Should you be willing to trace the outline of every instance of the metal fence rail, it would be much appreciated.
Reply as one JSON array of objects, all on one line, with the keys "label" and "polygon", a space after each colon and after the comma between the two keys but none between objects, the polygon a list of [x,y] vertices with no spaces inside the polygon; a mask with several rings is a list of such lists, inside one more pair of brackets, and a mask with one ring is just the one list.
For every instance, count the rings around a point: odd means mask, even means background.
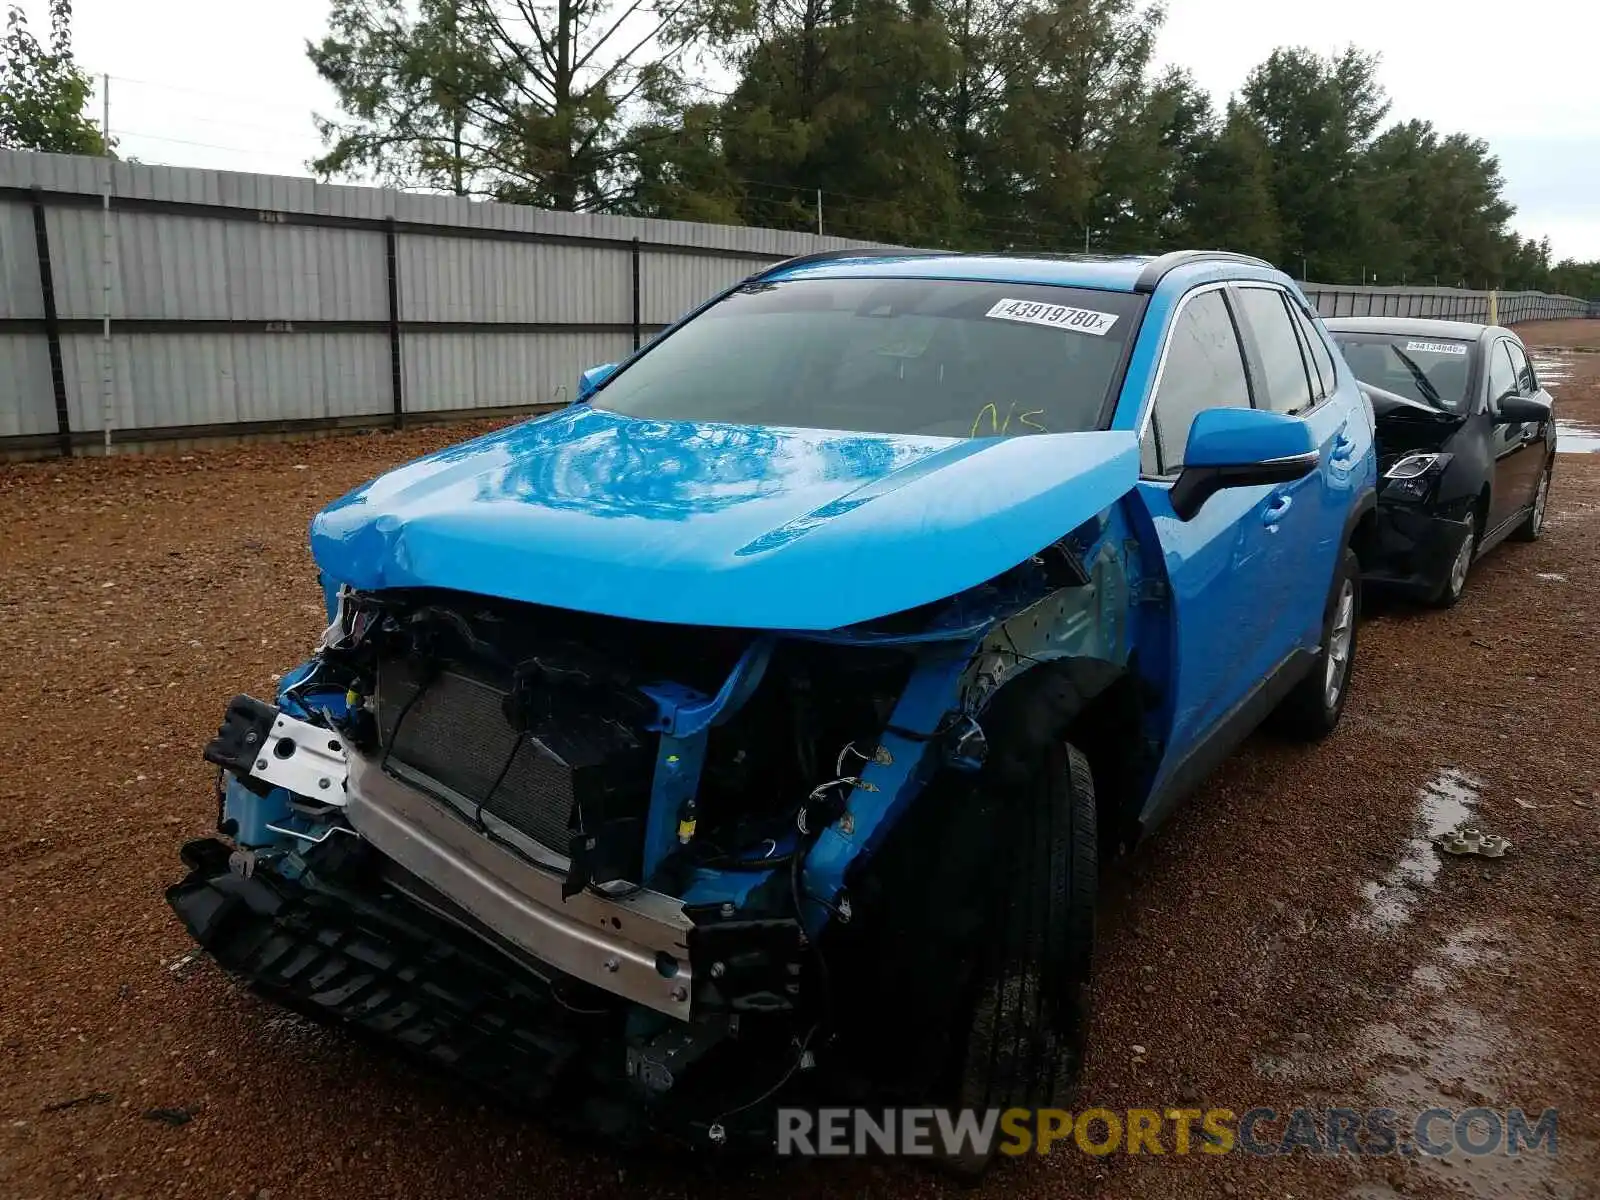
[{"label": "metal fence rail", "polygon": [[461,415],[519,412],[567,399],[582,368],[624,356],[685,311],[761,266],[797,254],[865,243],[784,231],[566,213],[292,179],[134,165],[91,158],[0,152],[0,455],[65,454],[113,444],[383,424]]},{"label": "metal fence rail", "polygon": [[[0,151],[0,457],[58,454],[192,438],[384,425],[444,417],[521,412],[567,399],[582,368],[623,357],[686,310],[762,265],[793,255],[866,243],[785,231],[570,213],[284,178],[138,165],[91,158]],[[1307,294],[1326,316],[1374,313],[1489,319],[1490,293],[1434,289],[1350,288],[1306,283]],[[1500,322],[1582,315],[1585,305],[1570,298],[1521,293],[1498,296]]]},{"label": "metal fence rail", "polygon": [[1527,321],[1578,318],[1594,315],[1589,300],[1534,292],[1492,292],[1441,288],[1357,287],[1311,283],[1300,283],[1302,291],[1324,317],[1367,316],[1390,316],[1443,319],[1509,325]]}]

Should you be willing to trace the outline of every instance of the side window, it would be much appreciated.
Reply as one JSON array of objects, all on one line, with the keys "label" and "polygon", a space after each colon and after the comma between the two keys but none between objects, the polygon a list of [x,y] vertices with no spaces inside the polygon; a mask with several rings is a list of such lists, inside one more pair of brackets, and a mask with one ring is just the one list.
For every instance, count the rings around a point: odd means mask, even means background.
[{"label": "side window", "polygon": [[1289,307],[1310,351],[1312,364],[1321,382],[1321,392],[1316,398],[1320,400],[1332,394],[1337,389],[1337,376],[1333,360],[1325,342],[1315,325],[1301,308],[1291,301]]},{"label": "side window", "polygon": [[1537,380],[1532,367],[1522,347],[1513,341],[1507,340],[1504,344],[1509,352],[1513,367],[1517,376],[1517,385],[1521,394],[1529,396],[1536,395],[1539,390]]},{"label": "side window", "polygon": [[1312,396],[1300,343],[1281,292],[1275,288],[1243,287],[1239,290],[1244,313],[1260,356],[1264,375],[1265,396],[1258,399],[1258,406],[1285,413],[1301,412],[1312,407]]},{"label": "side window", "polygon": [[1171,474],[1181,467],[1190,428],[1197,413],[1212,407],[1250,407],[1250,394],[1240,342],[1223,291],[1213,290],[1194,295],[1181,310],[1170,332],[1166,356],[1153,404],[1152,439],[1147,432],[1147,446],[1142,449],[1142,469],[1151,474]]},{"label": "side window", "polygon": [[1304,328],[1295,319],[1293,306],[1290,305],[1290,323],[1293,328],[1308,378],[1311,401],[1313,405],[1322,398],[1325,392],[1307,341]]},{"label": "side window", "polygon": [[1507,342],[1503,339],[1496,342],[1491,351],[1488,378],[1488,396],[1491,407],[1507,392],[1516,391],[1518,387],[1517,374],[1509,354]]}]

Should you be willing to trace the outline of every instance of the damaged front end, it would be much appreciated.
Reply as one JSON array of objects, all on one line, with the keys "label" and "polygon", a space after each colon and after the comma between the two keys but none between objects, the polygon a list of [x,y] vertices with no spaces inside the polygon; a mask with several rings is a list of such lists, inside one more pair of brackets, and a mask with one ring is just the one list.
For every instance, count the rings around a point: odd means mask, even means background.
[{"label": "damaged front end", "polygon": [[1477,489],[1462,482],[1479,474],[1469,463],[1455,464],[1455,436],[1467,419],[1460,414],[1418,402],[1371,386],[1363,388],[1372,404],[1379,447],[1380,482],[1374,528],[1363,565],[1367,581],[1427,595],[1435,593],[1461,555],[1471,559]]},{"label": "damaged front end", "polygon": [[770,1103],[782,1087],[806,1086],[846,1007],[872,1004],[828,958],[831,934],[857,917],[858,885],[906,810],[940,778],[973,778],[988,757],[987,705],[1015,675],[1068,662],[1085,698],[1126,674],[1136,562],[1114,509],[1011,570],[959,595],[872,622],[823,633],[666,625],[438,589],[338,590],[333,619],[315,656],[283,679],[272,705],[238,696],[205,757],[219,768],[218,837],[185,846],[190,873],[167,898],[197,942],[260,991],[301,1011],[355,1025],[518,1104],[562,1097],[561,1112],[612,1134],[651,1131],[709,1143],[770,1136]]}]

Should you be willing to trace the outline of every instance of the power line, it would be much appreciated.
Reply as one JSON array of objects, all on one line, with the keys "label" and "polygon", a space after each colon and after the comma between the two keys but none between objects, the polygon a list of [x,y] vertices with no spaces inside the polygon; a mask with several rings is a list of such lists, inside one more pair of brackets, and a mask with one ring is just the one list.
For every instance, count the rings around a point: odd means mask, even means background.
[{"label": "power line", "polygon": [[311,117],[314,110],[291,105],[275,103],[247,93],[218,91],[143,79],[110,73],[109,78],[115,83],[130,84],[155,90],[213,99],[221,99],[251,107],[291,113],[304,117]]},{"label": "power line", "polygon": [[201,148],[237,154],[260,154],[260,147],[247,148],[204,142],[153,134],[122,128],[112,127],[111,132],[114,137],[126,137],[197,148]]}]

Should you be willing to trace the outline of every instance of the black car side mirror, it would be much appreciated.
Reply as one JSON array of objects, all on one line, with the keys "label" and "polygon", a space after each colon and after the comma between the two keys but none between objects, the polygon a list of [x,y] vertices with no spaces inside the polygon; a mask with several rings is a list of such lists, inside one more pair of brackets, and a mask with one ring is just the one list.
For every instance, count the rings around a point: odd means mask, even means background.
[{"label": "black car side mirror", "polygon": [[1545,423],[1551,419],[1552,409],[1548,402],[1511,391],[1499,398],[1494,407],[1495,424]]}]

